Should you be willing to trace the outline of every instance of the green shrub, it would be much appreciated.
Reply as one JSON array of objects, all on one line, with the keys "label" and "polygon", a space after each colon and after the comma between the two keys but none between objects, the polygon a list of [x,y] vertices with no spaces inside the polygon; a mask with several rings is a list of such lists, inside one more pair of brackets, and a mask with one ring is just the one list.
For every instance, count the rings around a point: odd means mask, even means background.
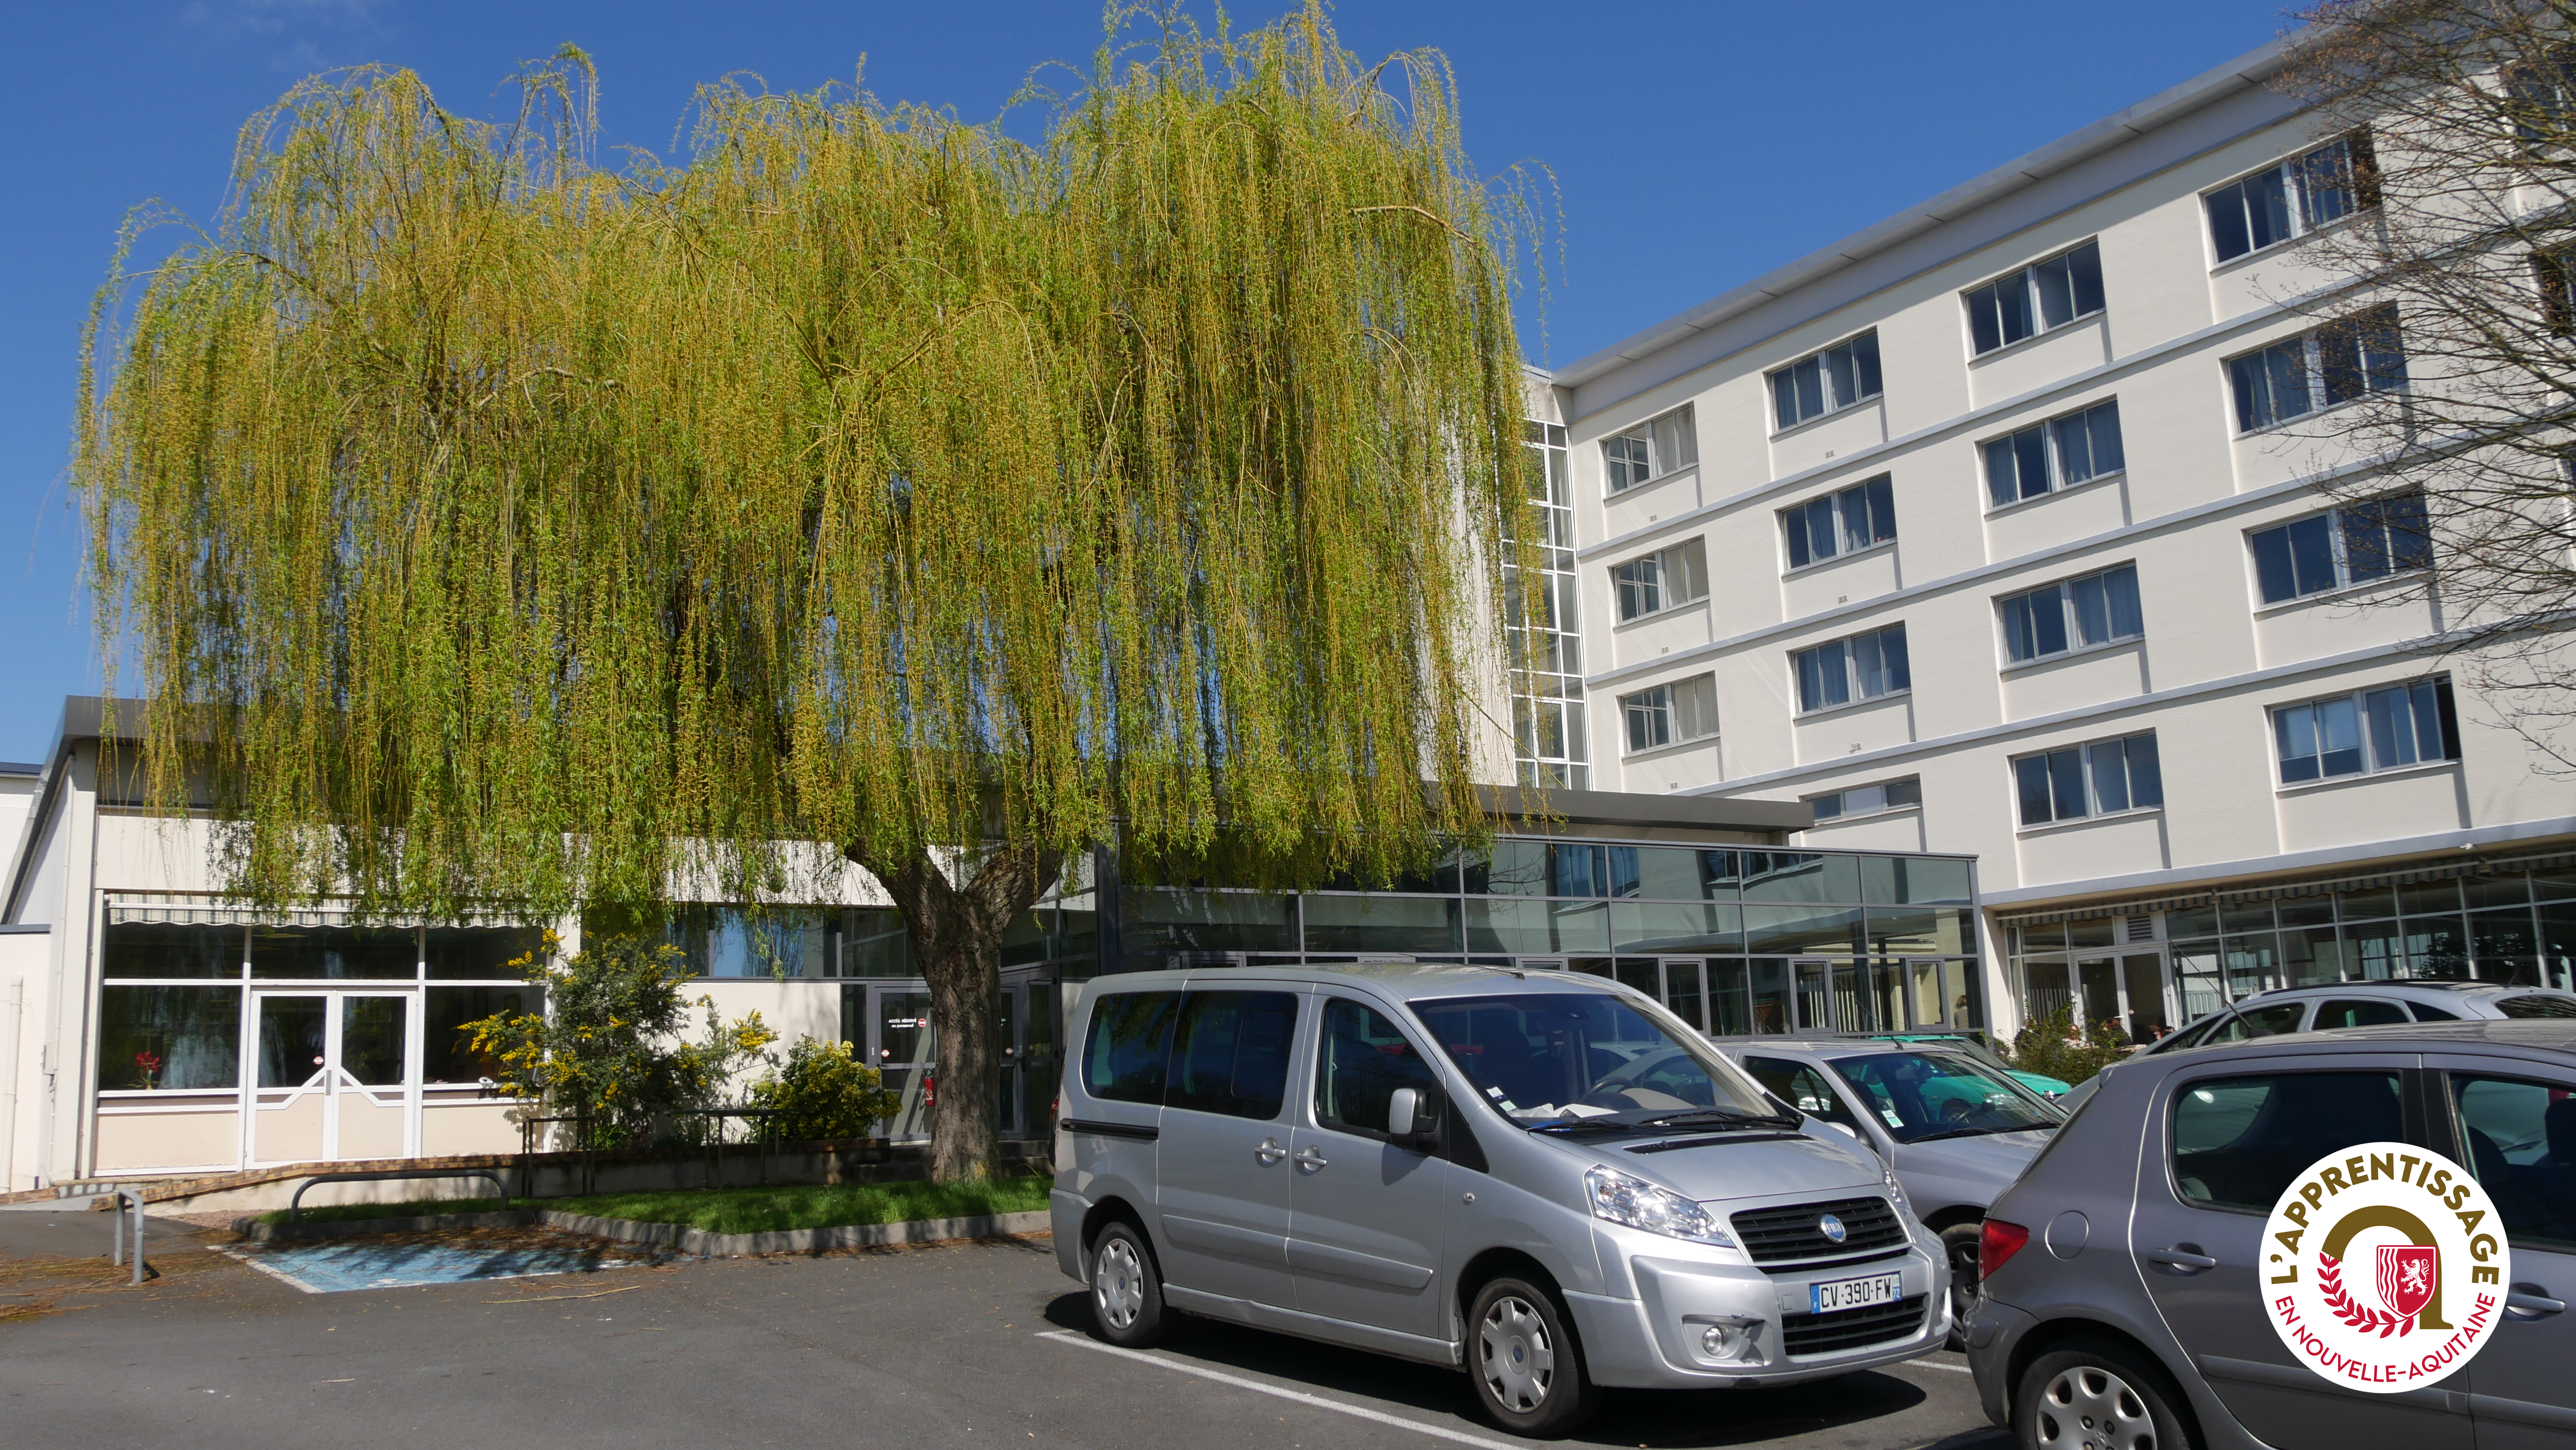
[{"label": "green shrub", "polygon": [[751,1087],[751,1106],[778,1110],[781,1116],[766,1121],[758,1131],[778,1141],[834,1140],[871,1136],[877,1123],[893,1115],[899,1104],[898,1094],[884,1087],[878,1071],[854,1058],[847,1043],[821,1041],[805,1035],[791,1047],[780,1070]]},{"label": "green shrub", "polygon": [[2007,1059],[2019,1070],[2057,1078],[2072,1086],[2089,1079],[2106,1066],[2121,1060],[2130,1048],[2126,1036],[2113,1021],[2090,1024],[2079,1036],[2070,1004],[2026,1023],[2015,1037]]}]

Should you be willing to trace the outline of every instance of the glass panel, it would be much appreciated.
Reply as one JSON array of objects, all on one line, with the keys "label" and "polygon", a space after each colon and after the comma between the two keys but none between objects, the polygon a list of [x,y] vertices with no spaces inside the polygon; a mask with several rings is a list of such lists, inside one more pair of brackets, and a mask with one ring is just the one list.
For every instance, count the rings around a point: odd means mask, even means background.
[{"label": "glass panel", "polygon": [[408,1002],[405,998],[385,996],[348,996],[342,998],[342,1030],[339,1066],[351,1079],[364,1086],[398,1086],[405,1081],[405,1024]]},{"label": "glass panel", "polygon": [[2404,932],[2410,965],[2415,975],[2444,980],[2463,980],[2469,976],[2469,941],[2463,920],[2455,916],[2411,918],[2404,921]]},{"label": "glass panel", "polygon": [[2333,589],[2337,586],[2328,516],[2322,515],[2287,526],[2289,554],[2296,579],[2296,593],[2303,595]]},{"label": "glass panel", "polygon": [[1760,1034],[1784,1034],[1791,1030],[1788,962],[1778,958],[1757,958],[1748,962],[1752,1007],[1752,1032]]},{"label": "glass panel", "polygon": [[432,979],[517,980],[524,974],[517,963],[542,949],[544,933],[539,927],[485,928],[430,927],[423,934],[427,975]]},{"label": "glass panel", "polygon": [[471,1084],[487,1078],[497,1079],[503,1065],[496,1055],[475,1053],[463,1025],[501,1014],[523,1015],[542,1003],[542,994],[526,986],[481,986],[473,987],[429,987],[424,996],[424,1082],[428,1084]]},{"label": "glass panel", "polygon": [[231,1090],[238,1085],[242,995],[238,986],[108,986],[100,988],[97,1082],[102,1091],[165,1089]]},{"label": "glass panel", "polygon": [[1306,949],[1310,952],[1350,952],[1396,954],[1455,954],[1461,952],[1460,903],[1454,898],[1415,898],[1384,896],[1337,896],[1309,894],[1304,901]]},{"label": "glass panel", "polygon": [[1918,1028],[1940,1026],[1946,1022],[1941,963],[1936,961],[1915,961],[1904,964],[1907,981],[1907,1025]]},{"label": "glass panel", "polygon": [[1413,1086],[1417,1092],[1436,1088],[1437,1077],[1411,1042],[1383,1015],[1362,1003],[1338,998],[1326,1002],[1315,1076],[1317,1120],[1325,1126],[1341,1131],[1382,1138],[1387,1136],[1389,1105],[1394,1089]]},{"label": "glass panel", "polygon": [[[925,991],[882,989],[875,991],[879,1065],[896,1066],[926,1063],[935,1056],[935,1037],[930,1023],[931,995]],[[1157,1065],[1157,1092],[1159,1096],[1159,1064]]]},{"label": "glass panel", "polygon": [[2016,760],[2014,766],[2021,824],[2028,826],[2047,824],[2055,819],[2053,808],[2047,757],[2042,754]]},{"label": "glass panel", "polygon": [[[2469,918],[2471,954],[2483,964],[2487,961],[2527,957],[2534,954],[2533,919],[2528,907],[2470,913]],[[2490,976],[2482,965],[2478,974],[2482,979]]]},{"label": "glass panel", "polygon": [[1104,1100],[1157,1104],[1162,1102],[1172,1029],[1180,994],[1175,992],[1129,992],[1104,995],[1094,1009],[1081,1064],[1085,1091]]},{"label": "glass panel", "polygon": [[258,978],[333,979],[409,979],[418,976],[420,941],[414,929],[359,929],[338,927],[258,926],[251,929],[251,973]]},{"label": "glass panel", "polygon": [[1830,953],[1841,956],[1855,951],[1854,930],[1862,925],[1862,912],[1859,908],[1815,906],[1744,907],[1748,949],[1756,953],[1790,955]]},{"label": "glass panel", "polygon": [[[1192,889],[1158,888],[1125,893],[1128,910],[1124,944],[1130,957],[1150,960],[1172,952],[1268,952],[1297,950],[1294,896]],[[1310,897],[1310,908],[1328,898]]]},{"label": "glass panel", "polygon": [[2174,942],[2169,949],[2182,1004],[2185,1023],[2195,1022],[2222,1008],[2226,1001],[2217,942],[2213,941]]},{"label": "glass panel", "polygon": [[1479,955],[1555,955],[1569,952],[1596,953],[1610,950],[1609,909],[1605,904],[1502,899],[1496,900],[1471,899],[1465,903],[1466,951]]},{"label": "glass panel", "polygon": [[2173,1180],[2188,1203],[2268,1213],[2293,1180],[2321,1156],[2358,1143],[2398,1139],[2403,1136],[2397,1074],[2345,1072],[2199,1080],[2185,1083],[2174,1102],[2170,1151]]},{"label": "glass panel", "polygon": [[1711,951],[1734,952],[1744,950],[1738,908],[1732,905],[1622,902],[1611,907],[1614,946],[1618,950],[1650,953]]},{"label": "glass panel", "polygon": [[2457,880],[2438,880],[2429,882],[2404,885],[2399,888],[2400,904],[2403,914],[2410,916],[2422,914],[2454,912],[2463,909]]},{"label": "glass panel", "polygon": [[2325,926],[2282,931],[2279,938],[2283,959],[2283,967],[2291,986],[2313,986],[2342,980],[2345,976],[2335,927]]},{"label": "glass panel", "polygon": [[1968,904],[1971,899],[1969,861],[1874,856],[1856,858],[1862,877],[1862,900],[1874,904]]},{"label": "glass panel", "polygon": [[1619,982],[1657,1000],[1661,1000],[1661,976],[1659,963],[1652,958],[1620,957],[1615,960],[1613,976]]},{"label": "glass panel", "polygon": [[2094,794],[2099,810],[2105,813],[2129,809],[2131,805],[2128,788],[2125,744],[2119,740],[2088,746]]},{"label": "glass panel", "polygon": [[2167,936],[2175,938],[2213,936],[2219,932],[2217,907],[2206,906],[2173,910],[2166,913]]},{"label": "glass panel", "polygon": [[2385,980],[2408,975],[2400,926],[2394,921],[2347,923],[2343,929],[2343,963],[2347,980]]},{"label": "glass panel", "polygon": [[1749,903],[1787,903],[1820,902],[1855,903],[1860,901],[1859,857],[1790,852],[1745,852],[1741,853],[1744,900]]},{"label": "glass panel", "polygon": [[2286,896],[2278,899],[2274,902],[2279,925],[2285,928],[2330,925],[2336,920],[2332,899],[2322,896]]},{"label": "glass panel", "polygon": [[313,1080],[324,1069],[328,998],[320,996],[268,996],[259,998],[257,1056],[260,1088],[295,1088]]},{"label": "glass panel", "polygon": [[1289,992],[1219,992],[1188,993],[1175,1035],[1165,1106],[1258,1120],[1274,1119],[1283,1107],[1294,1033],[1297,995]]},{"label": "glass panel", "polygon": [[2518,872],[2494,876],[2474,876],[2461,879],[2470,910],[2525,905],[2531,898],[2530,879]]},{"label": "glass panel", "polygon": [[[1726,853],[1705,853],[1682,848],[1658,847],[1612,847],[1608,849],[1610,889],[1612,896],[1684,901],[1710,899],[1712,894],[1702,856]],[[1722,899],[1733,900],[1732,871],[1719,862],[1726,885]]]},{"label": "glass panel", "polygon": [[908,932],[898,912],[890,908],[857,908],[845,911],[841,939],[841,969],[843,976],[908,978],[920,975],[910,952]]},{"label": "glass panel", "polygon": [[1811,1031],[1831,1031],[1834,1025],[1828,973],[1831,964],[1823,961],[1793,962],[1796,988],[1797,1029]]},{"label": "glass panel", "polygon": [[2056,820],[2079,819],[2091,814],[2084,782],[2081,749],[2072,748],[2051,752],[2047,757],[2053,810]]},{"label": "glass panel", "polygon": [[2060,1010],[2073,1011],[2073,999],[2067,964],[2063,960],[2049,959],[2023,963],[2025,1015],[2032,1020],[2044,1018]]},{"label": "glass panel", "polygon": [[190,925],[123,923],[103,927],[101,951],[102,975],[107,978],[238,978],[242,972],[246,940],[245,928],[237,925]]},{"label": "glass panel", "polygon": [[2358,714],[2354,701],[2348,697],[2317,701],[2316,710],[2322,772],[2328,777],[2359,772],[2364,764],[2360,742]]},{"label": "glass panel", "polygon": [[2042,262],[2030,270],[2037,294],[2040,321],[2043,328],[2059,328],[2077,315],[2069,257],[2062,256]]},{"label": "glass panel", "polygon": [[1664,963],[1664,1001],[1688,1025],[1705,1031],[1707,1022],[1702,1010],[1701,962],[1695,960],[1671,960]]},{"label": "glass panel", "polygon": [[2162,806],[2160,759],[2155,735],[2150,732],[2129,737],[2124,741],[2131,803],[2136,807]]},{"label": "glass panel", "polygon": [[2122,1015],[2117,995],[2118,981],[2113,962],[2108,959],[2089,959],[2077,963],[2077,981],[2080,995],[2079,1010],[2081,1020],[2088,1025],[2108,1022],[2117,1025]]},{"label": "glass panel", "polygon": [[1705,964],[1709,995],[1709,1030],[1716,1036],[1745,1035],[1753,1031],[1746,965],[1742,959],[1716,959]]},{"label": "glass panel", "polygon": [[2229,995],[2234,1000],[2283,986],[2276,956],[2277,946],[2275,937],[2268,932],[2257,935],[2230,935],[2224,938],[2223,948]]}]

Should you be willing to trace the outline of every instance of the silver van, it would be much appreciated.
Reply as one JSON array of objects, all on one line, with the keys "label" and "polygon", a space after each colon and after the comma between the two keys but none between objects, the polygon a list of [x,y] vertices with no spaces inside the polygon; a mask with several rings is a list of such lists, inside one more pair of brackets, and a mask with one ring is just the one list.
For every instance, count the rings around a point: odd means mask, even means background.
[{"label": "silver van", "polygon": [[1485,1411],[1502,1428],[1529,1435],[1563,1431],[1591,1410],[1601,1386],[1702,1388],[1801,1381],[1899,1361],[1939,1347],[1951,1328],[1949,1270],[1938,1239],[1918,1225],[1893,1174],[1849,1139],[1780,1102],[1651,998],[1603,979],[1552,972],[1412,964],[1123,974],[1090,982],[1075,1010],[1057,1128],[1052,1224],[1063,1272],[1089,1285],[1100,1335],[1116,1345],[1151,1344],[1181,1310],[1465,1370]]}]

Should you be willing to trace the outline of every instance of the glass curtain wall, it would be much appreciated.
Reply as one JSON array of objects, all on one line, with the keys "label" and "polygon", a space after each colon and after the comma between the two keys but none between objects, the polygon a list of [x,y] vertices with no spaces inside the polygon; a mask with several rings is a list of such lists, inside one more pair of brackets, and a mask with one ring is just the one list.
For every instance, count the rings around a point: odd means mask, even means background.
[{"label": "glass curtain wall", "polygon": [[1564,427],[1529,421],[1526,439],[1540,466],[1533,471],[1532,516],[1542,535],[1538,540],[1541,569],[1535,618],[1524,600],[1517,566],[1506,566],[1504,580],[1509,613],[1505,621],[1518,779],[1523,786],[1589,789],[1574,530]]}]

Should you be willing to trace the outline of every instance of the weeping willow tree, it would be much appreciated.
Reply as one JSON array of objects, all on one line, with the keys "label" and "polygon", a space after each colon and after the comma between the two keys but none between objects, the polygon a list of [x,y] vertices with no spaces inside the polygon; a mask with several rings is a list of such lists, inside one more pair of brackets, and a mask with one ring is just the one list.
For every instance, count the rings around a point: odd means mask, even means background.
[{"label": "weeping willow tree", "polygon": [[[1486,827],[1471,785],[1473,700],[1491,671],[1524,486],[1512,260],[1534,211],[1468,167],[1445,63],[1428,51],[1363,68],[1312,8],[1240,37],[1168,25],[1151,47],[1103,50],[1083,91],[1043,101],[1042,141],[851,90],[776,96],[734,80],[702,89],[678,157],[597,164],[593,76],[577,51],[521,74],[517,118],[483,123],[443,110],[410,71],[367,69],[308,80],[246,126],[226,209],[148,274],[112,273],[86,351],[75,477],[85,496],[102,638],[138,672],[144,769],[163,808],[211,792],[228,889],[254,904],[352,898],[362,910],[440,917],[656,904],[713,890],[744,900],[834,899],[847,860],[891,892],[931,986],[941,1074],[966,1085],[991,1074],[999,938],[1076,852],[1115,838],[1146,858],[1191,860],[1216,846],[1290,869],[1387,877]],[[934,1107],[935,1174],[981,1172],[994,1135],[988,1095],[948,1091]]]}]

